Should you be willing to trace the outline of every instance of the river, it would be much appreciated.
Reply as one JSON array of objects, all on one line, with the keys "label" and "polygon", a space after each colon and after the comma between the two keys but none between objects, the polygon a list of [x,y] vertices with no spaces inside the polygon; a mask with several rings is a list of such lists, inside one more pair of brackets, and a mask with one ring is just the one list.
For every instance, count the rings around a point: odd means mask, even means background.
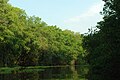
[{"label": "river", "polygon": [[20,72],[16,73],[2,74],[0,74],[0,80],[88,80],[86,79],[85,79],[85,75],[87,72],[86,67],[84,66],[60,66],[58,67],[51,67],[44,69],[46,70],[40,71],[26,72],[18,73]]}]

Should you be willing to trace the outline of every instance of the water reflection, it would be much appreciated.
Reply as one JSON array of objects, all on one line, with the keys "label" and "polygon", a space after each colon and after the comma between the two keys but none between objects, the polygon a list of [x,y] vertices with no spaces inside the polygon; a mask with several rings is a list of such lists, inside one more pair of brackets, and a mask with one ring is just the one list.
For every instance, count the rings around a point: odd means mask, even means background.
[{"label": "water reflection", "polygon": [[18,73],[6,74],[0,74],[0,80],[86,80],[84,79],[85,71],[85,67],[77,66],[68,66],[66,67],[52,67],[47,69],[43,71],[37,71],[30,73],[26,72],[22,73]]}]

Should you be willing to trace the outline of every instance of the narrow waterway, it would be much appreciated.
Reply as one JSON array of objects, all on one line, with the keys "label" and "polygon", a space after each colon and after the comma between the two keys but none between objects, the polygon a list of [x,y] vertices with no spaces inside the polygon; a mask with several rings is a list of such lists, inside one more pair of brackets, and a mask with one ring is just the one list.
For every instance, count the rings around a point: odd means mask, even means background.
[{"label": "narrow waterway", "polygon": [[52,67],[48,68],[43,71],[39,71],[27,72],[18,73],[20,72],[16,73],[6,74],[0,74],[0,80],[87,80],[85,79],[85,75],[87,71],[87,70],[85,66],[60,66],[62,67],[58,66],[60,67]]}]

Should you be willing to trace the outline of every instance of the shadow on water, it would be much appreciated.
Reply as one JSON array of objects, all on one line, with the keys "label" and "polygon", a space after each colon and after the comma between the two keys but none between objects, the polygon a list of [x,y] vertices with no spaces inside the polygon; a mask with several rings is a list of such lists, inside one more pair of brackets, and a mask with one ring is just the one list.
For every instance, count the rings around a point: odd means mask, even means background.
[{"label": "shadow on water", "polygon": [[0,74],[0,80],[86,80],[85,77],[86,71],[85,67],[81,66],[64,66],[60,67],[52,67],[48,68],[43,71],[39,71],[29,72],[23,72],[21,73],[17,72],[19,73],[4,74]]}]

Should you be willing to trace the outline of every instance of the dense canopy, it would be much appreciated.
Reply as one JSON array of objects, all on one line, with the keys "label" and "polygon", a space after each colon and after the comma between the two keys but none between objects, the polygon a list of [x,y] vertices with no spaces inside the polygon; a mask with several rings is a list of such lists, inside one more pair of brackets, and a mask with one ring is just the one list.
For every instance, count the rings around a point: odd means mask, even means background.
[{"label": "dense canopy", "polygon": [[102,12],[101,12],[103,16],[104,14],[103,21],[98,22],[98,26],[97,24],[96,29],[99,29],[99,31],[94,30],[90,30],[90,32],[87,37],[86,35],[84,38],[83,45],[86,50],[86,52],[88,55],[86,57],[87,62],[89,63],[90,67],[88,75],[88,79],[91,80],[119,80],[120,78],[119,76],[120,72],[120,40],[120,0],[102,0],[105,2],[103,10]]},{"label": "dense canopy", "polygon": [[77,60],[82,60],[82,58],[80,59],[77,57],[82,57],[84,52],[83,48],[82,47],[82,35],[78,34],[80,33],[75,33],[69,30],[62,30],[60,29],[56,26],[50,26],[48,25],[38,17],[32,16],[29,17],[25,12],[25,11],[19,8],[11,6],[12,5],[8,4],[8,0],[0,0],[0,66],[14,66],[18,65],[23,66],[44,65],[68,65],[70,64],[81,63]]}]

